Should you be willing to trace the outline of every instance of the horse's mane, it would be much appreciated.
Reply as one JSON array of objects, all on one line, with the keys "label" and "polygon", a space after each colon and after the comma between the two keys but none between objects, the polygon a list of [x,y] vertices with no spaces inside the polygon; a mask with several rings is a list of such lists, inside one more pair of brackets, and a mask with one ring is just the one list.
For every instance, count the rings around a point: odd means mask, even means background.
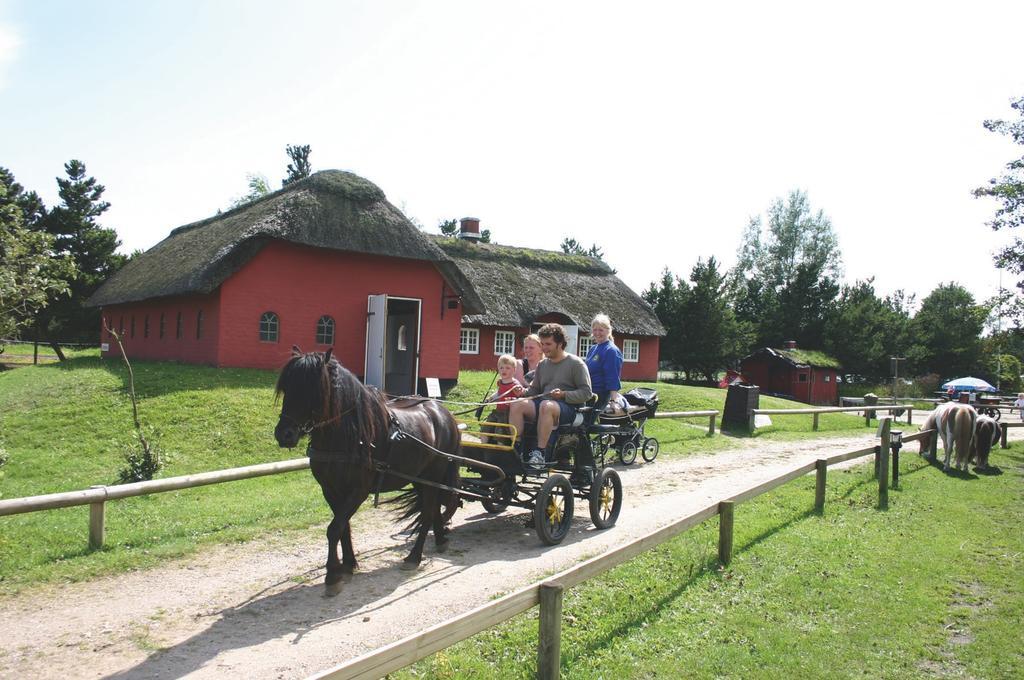
[{"label": "horse's mane", "polygon": [[329,352],[325,353],[312,352],[294,355],[283,368],[275,388],[276,394],[302,392],[311,400],[315,428],[331,434],[332,445],[350,452],[362,451],[369,456],[371,445],[387,433],[389,418],[385,402],[379,390],[364,385]]}]

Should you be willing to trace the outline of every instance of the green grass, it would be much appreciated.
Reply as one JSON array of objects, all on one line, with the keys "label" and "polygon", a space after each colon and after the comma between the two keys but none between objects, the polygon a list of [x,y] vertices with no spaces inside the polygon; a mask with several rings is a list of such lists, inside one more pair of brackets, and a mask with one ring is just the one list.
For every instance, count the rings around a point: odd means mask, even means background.
[{"label": "green grass", "polygon": [[[274,531],[304,530],[329,518],[318,487],[309,474],[299,472],[116,501],[107,504],[106,546],[94,551],[86,548],[88,508],[76,507],[0,518],[0,592],[15,590],[28,584],[90,578],[96,575],[149,566],[191,552],[199,546],[243,541]],[[0,373],[0,448],[10,459],[0,469],[0,497],[5,499],[81,489],[116,482],[124,448],[134,442],[126,371],[120,362],[87,355],[59,364],[21,368]],[[171,363],[138,362],[134,366],[142,422],[167,463],[160,478],[292,458],[303,454],[278,448],[272,434],[278,410],[271,390],[277,375],[268,371],[214,368]],[[706,437],[706,418],[691,421],[651,420],[646,431],[661,440],[663,457],[725,449],[733,444],[731,437]],[[662,411],[722,408],[725,390],[659,384]],[[775,417],[776,425],[756,435],[770,439],[812,436],[810,416]],[[448,398],[476,402],[487,391],[492,372],[466,372]],[[821,416],[821,435],[865,431],[864,420],[836,414]],[[798,406],[784,400],[763,398],[763,407]]]},{"label": "green grass", "polygon": [[[1024,676],[1024,578],[1024,506],[1021,495],[1024,460],[1019,444],[992,455],[1004,474],[992,476],[949,477],[912,454],[902,456],[900,490],[891,490],[888,511],[877,511],[877,487],[868,465],[830,473],[825,515],[813,513],[814,477],[803,478],[736,508],[734,559],[727,569],[716,566],[717,520],[711,521],[565,594],[562,634],[562,676],[568,678],[616,678],[691,677],[702,678],[935,677],[1015,678]],[[537,637],[537,609],[480,634],[393,676],[400,678],[533,678]]]}]

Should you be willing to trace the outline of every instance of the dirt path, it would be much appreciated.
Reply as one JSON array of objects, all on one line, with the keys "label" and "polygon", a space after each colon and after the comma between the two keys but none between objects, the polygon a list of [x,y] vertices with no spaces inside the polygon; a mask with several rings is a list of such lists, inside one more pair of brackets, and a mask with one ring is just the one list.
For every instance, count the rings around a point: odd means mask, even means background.
[{"label": "dirt path", "polygon": [[[486,515],[478,504],[468,504],[456,517],[449,553],[429,556],[422,569],[410,574],[396,568],[408,549],[388,516],[379,511],[361,511],[353,534],[361,569],[336,597],[326,597],[322,583],[325,545],[320,529],[298,540],[269,539],[238,546],[213,549],[159,568],[0,599],[0,678],[149,678],[194,677],[301,678],[457,615],[502,594],[640,536],[738,490],[820,457],[869,446],[878,440],[866,435],[795,442],[736,441],[736,448],[714,454],[666,460],[619,469],[623,479],[625,503],[617,526],[604,532],[592,529],[586,507],[578,508],[572,532],[560,546],[543,548],[532,529],[525,528],[526,511],[513,509],[499,516]],[[1012,439],[1024,438],[1024,431],[1010,430]]]}]

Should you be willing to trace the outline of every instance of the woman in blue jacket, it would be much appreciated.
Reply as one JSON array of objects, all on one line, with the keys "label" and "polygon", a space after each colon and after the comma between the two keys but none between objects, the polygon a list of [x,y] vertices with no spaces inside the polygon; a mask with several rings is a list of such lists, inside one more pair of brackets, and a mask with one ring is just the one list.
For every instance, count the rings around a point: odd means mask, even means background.
[{"label": "woman in blue jacket", "polygon": [[597,411],[602,411],[611,399],[613,403],[618,401],[621,386],[620,379],[623,356],[619,348],[615,346],[610,319],[606,314],[596,314],[591,325],[591,336],[594,342],[586,357],[586,363],[590,374],[593,392],[598,396]]}]

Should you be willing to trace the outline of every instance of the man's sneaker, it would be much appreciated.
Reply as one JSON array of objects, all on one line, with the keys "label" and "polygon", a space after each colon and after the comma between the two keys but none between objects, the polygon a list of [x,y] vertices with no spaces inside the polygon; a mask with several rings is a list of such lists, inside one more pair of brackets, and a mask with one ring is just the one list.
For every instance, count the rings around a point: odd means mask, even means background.
[{"label": "man's sneaker", "polygon": [[545,467],[545,459],[542,451],[536,449],[531,451],[526,458],[525,464],[530,467],[536,470],[543,470]]}]

